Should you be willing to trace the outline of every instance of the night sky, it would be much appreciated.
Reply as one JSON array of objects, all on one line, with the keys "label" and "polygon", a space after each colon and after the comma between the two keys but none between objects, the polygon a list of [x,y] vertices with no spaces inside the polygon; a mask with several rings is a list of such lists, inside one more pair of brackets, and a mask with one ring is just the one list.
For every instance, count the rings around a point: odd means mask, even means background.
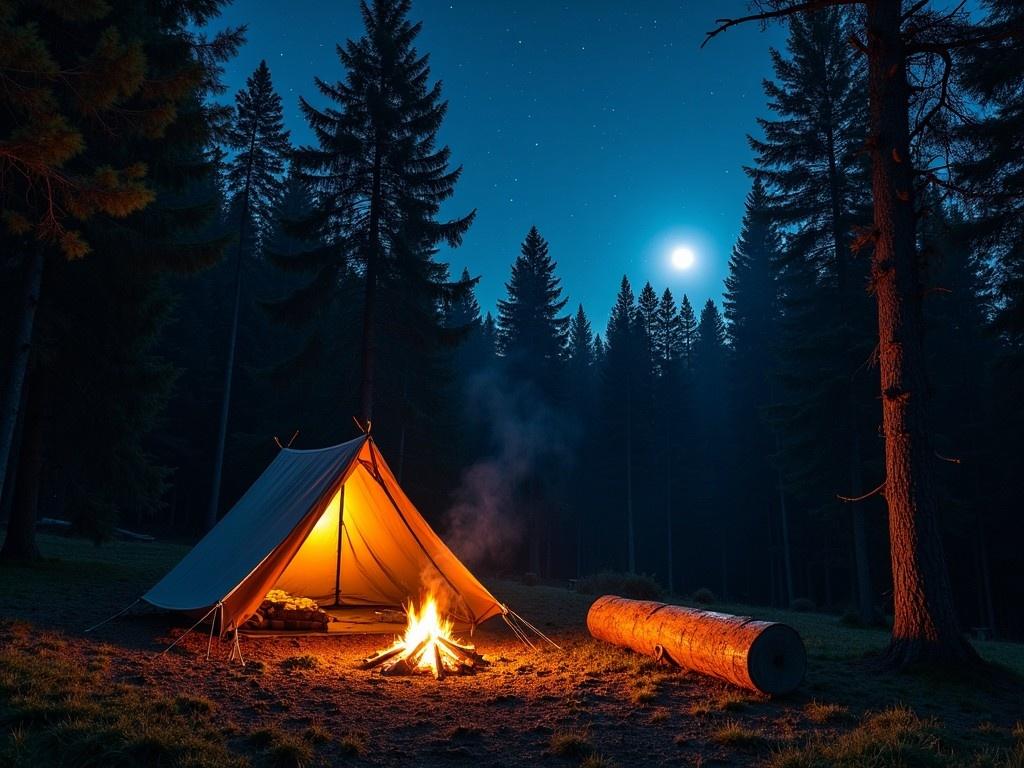
[{"label": "night sky", "polygon": [[[763,32],[757,24],[728,31],[700,51],[699,45],[716,17],[743,14],[747,0],[688,2],[588,0],[558,4],[544,1],[414,0],[412,18],[424,22],[418,50],[431,53],[432,75],[442,81],[450,109],[440,136],[465,172],[447,211],[455,216],[475,207],[479,214],[462,247],[445,255],[456,275],[464,265],[482,278],[477,294],[485,311],[495,307],[522,239],[533,223],[549,241],[572,310],[581,301],[602,334],[622,273],[628,274],[637,291],[649,279],[659,292],[668,285],[679,299],[685,291],[697,308],[710,296],[719,302],[730,250],[737,235],[749,181],[741,168],[753,159],[744,137],[767,111],[760,81],[770,75],[769,46],[782,46],[785,29],[776,25]],[[356,0],[235,1],[217,24],[248,24],[248,43],[225,71],[230,99],[263,57],[285,102],[286,119],[294,143],[311,142],[311,134],[298,110],[299,95],[323,104],[312,77],[334,81],[344,77],[334,45],[362,33]],[[670,268],[670,250],[683,243],[696,252],[696,267],[683,273]]]}]

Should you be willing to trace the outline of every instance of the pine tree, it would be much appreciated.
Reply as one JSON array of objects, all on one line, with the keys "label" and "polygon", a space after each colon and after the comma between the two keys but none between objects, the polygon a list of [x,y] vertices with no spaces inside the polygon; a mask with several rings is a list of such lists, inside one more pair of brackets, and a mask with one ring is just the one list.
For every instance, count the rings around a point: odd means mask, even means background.
[{"label": "pine tree", "polygon": [[[1020,138],[1024,133],[1024,68],[1018,39],[999,35],[996,41],[967,48],[964,60],[963,85],[984,109],[984,114],[962,126],[959,137],[967,146],[956,168],[959,183],[966,185],[974,214],[967,232],[979,247],[985,248],[998,266],[997,275],[1001,300],[996,308],[995,327],[1008,341],[1008,356],[1016,369],[1024,366],[1024,244],[1024,155],[1021,151]],[[996,32],[1024,26],[1024,7],[1013,0],[988,0],[986,21]]]},{"label": "pine tree", "polygon": [[[927,294],[918,246],[916,183],[920,177],[921,149],[949,141],[950,102],[948,88],[959,50],[988,42],[1007,41],[1024,33],[1024,24],[1000,25],[972,29],[958,12],[932,8],[929,3],[880,2],[861,0],[862,11],[853,41],[867,59],[868,106],[867,130],[873,202],[873,226],[858,237],[856,246],[871,249],[871,286],[877,309],[877,333],[885,459],[884,491],[888,514],[894,609],[892,636],[884,660],[896,670],[926,664],[938,667],[979,665],[979,657],[960,632],[939,529],[924,350],[923,303]],[[751,21],[794,17],[807,9],[807,4],[793,0],[777,0],[771,7],[738,19],[722,20],[708,39],[738,24]],[[944,74],[930,83],[916,77],[930,66],[938,66]],[[851,4],[842,0],[823,0],[815,10]]]},{"label": "pine tree", "polygon": [[684,294],[681,304],[679,318],[681,351],[680,355],[686,372],[693,371],[693,353],[698,325],[696,316],[688,297]]},{"label": "pine tree", "polygon": [[[1024,158],[1019,141],[1024,132],[1024,63],[1020,54],[1020,39],[1003,35],[1007,30],[1024,27],[1024,7],[1012,0],[987,0],[985,24],[995,32],[994,40],[964,50],[962,86],[982,107],[982,113],[959,127],[962,150],[954,175],[956,185],[968,193],[963,200],[968,219],[954,223],[957,232],[951,257],[938,284],[951,292],[936,293],[933,301],[946,309],[950,303],[961,309],[954,334],[930,343],[935,355],[945,359],[951,350],[962,349],[975,363],[953,366],[952,375],[962,377],[945,402],[940,394],[936,424],[942,434],[954,427],[943,404],[971,411],[962,422],[969,433],[938,449],[945,455],[967,454],[962,465],[952,465],[961,476],[960,489],[974,488],[974,504],[978,512],[967,538],[978,542],[973,558],[979,573],[979,623],[1004,632],[1020,632],[1024,624],[1011,609],[994,616],[993,602],[1014,607],[1022,598],[1016,575],[1019,569],[1019,548],[1014,538],[997,535],[1019,519],[1019,510],[1024,506],[1018,469],[1024,462],[1019,435],[1024,431],[1024,408],[1019,393],[1024,361]],[[969,324],[981,305],[989,309],[991,332],[979,340]],[[979,352],[982,348],[993,352],[986,369],[987,392],[977,398]],[[969,302],[987,284],[998,288],[987,304]],[[990,422],[988,429],[977,423],[978,411],[987,412]]]},{"label": "pine tree", "polygon": [[[855,376],[870,352],[873,321],[864,288],[867,279],[865,259],[857,260],[851,247],[855,228],[869,221],[869,184],[863,148],[866,116],[863,94],[866,84],[864,66],[849,43],[851,15],[845,8],[829,8],[813,14],[800,14],[790,18],[786,52],[771,51],[776,80],[764,83],[775,119],[759,119],[765,140],[749,139],[757,155],[757,179],[766,182],[770,190],[769,206],[776,225],[789,231],[786,246],[788,259],[803,259],[819,276],[819,292],[811,297],[804,326],[789,325],[796,337],[780,340],[787,382],[804,390],[801,395],[779,393],[786,406],[775,409],[777,429],[789,436],[781,454],[791,476],[801,472],[812,482],[801,485],[811,508],[828,509],[835,520],[837,492],[860,497],[865,459],[861,436],[873,426],[866,408],[877,383],[868,375]],[[865,512],[861,505],[851,510],[854,521],[851,539],[857,577],[857,601],[864,624],[872,622],[874,610],[870,583]],[[835,402],[843,403],[843,427],[833,429]],[[806,362],[813,355],[814,364],[798,368],[796,347]],[[816,464],[818,472],[805,471]]]},{"label": "pine tree", "polygon": [[635,573],[637,565],[636,523],[634,512],[634,444],[636,428],[636,412],[639,408],[637,385],[641,373],[644,341],[638,326],[636,300],[629,279],[624,275],[610,316],[605,336],[604,363],[604,407],[610,435],[610,444],[623,446],[625,487],[619,492],[624,494],[626,533],[626,565],[628,572]]},{"label": "pine tree", "polygon": [[579,458],[572,470],[574,476],[573,489],[573,531],[575,543],[574,571],[578,579],[584,574],[586,545],[598,500],[592,483],[588,479],[597,459],[594,455],[598,442],[594,426],[594,418],[596,405],[595,340],[591,324],[581,303],[569,323],[566,367],[567,385],[566,390],[573,393],[570,405],[577,454]]},{"label": "pine tree", "polygon": [[273,88],[270,71],[262,59],[259,66],[247,80],[246,88],[236,94],[234,116],[226,132],[226,143],[235,153],[227,166],[225,176],[227,190],[238,217],[238,240],[236,248],[233,308],[226,359],[221,411],[215,455],[212,486],[205,527],[211,529],[218,518],[222,474],[231,398],[240,313],[242,301],[243,257],[250,234],[254,242],[254,251],[258,253],[273,223],[272,217],[279,202],[283,186],[283,173],[287,154],[290,150],[288,131],[284,130],[281,100]]},{"label": "pine tree", "polygon": [[694,507],[703,529],[698,537],[703,543],[691,556],[696,562],[703,562],[703,572],[719,571],[719,593],[727,597],[731,590],[728,534],[731,529],[731,515],[727,514],[728,492],[723,468],[728,459],[726,440],[731,428],[722,395],[727,383],[727,337],[724,321],[713,300],[709,298],[702,308],[693,343],[693,393],[691,406],[694,410],[695,453],[697,457],[701,487],[696,491]]},{"label": "pine tree", "polygon": [[[437,220],[441,203],[452,196],[462,168],[449,169],[450,149],[437,146],[437,136],[448,106],[441,99],[440,82],[430,86],[429,56],[419,54],[413,44],[422,26],[407,20],[411,0],[376,0],[359,4],[366,33],[336,49],[347,74],[344,81],[332,83],[316,78],[317,89],[335,105],[321,110],[302,98],[301,109],[319,144],[296,151],[294,160],[315,192],[318,205],[312,215],[295,224],[293,230],[326,245],[293,257],[292,268],[303,267],[313,275],[311,284],[278,307],[279,313],[310,317],[324,310],[320,303],[340,298],[339,283],[357,278],[361,286],[359,416],[364,423],[371,421],[376,393],[378,350],[391,348],[382,337],[382,323],[390,318],[382,313],[386,305],[394,305],[408,290],[416,293],[416,300],[402,309],[411,314],[399,324],[403,328],[417,328],[430,337],[440,326],[440,317],[432,317],[435,302],[447,303],[472,286],[447,281],[447,266],[435,261],[437,244],[459,245],[475,214],[448,221]],[[313,296],[320,300],[303,309],[302,304]]]},{"label": "pine tree", "polygon": [[580,304],[576,313],[571,319],[568,326],[567,360],[570,382],[572,386],[580,385],[589,377],[594,360],[594,337],[591,324],[586,315],[582,304]]},{"label": "pine tree", "polygon": [[647,281],[641,291],[637,303],[637,314],[638,326],[643,335],[646,354],[652,373],[658,368],[656,334],[657,318],[659,303],[657,295],[651,284]]},{"label": "pine tree", "polygon": [[521,252],[512,266],[511,277],[506,284],[507,298],[498,301],[498,341],[508,374],[514,382],[528,382],[552,403],[556,401],[561,362],[564,355],[569,318],[560,314],[568,302],[562,295],[560,280],[555,275],[555,263],[549,255],[548,244],[535,227],[531,227],[521,247]]},{"label": "pine tree", "polygon": [[[96,387],[84,405],[104,429],[74,446],[69,432],[61,444],[72,463],[59,468],[72,496],[65,501],[80,527],[101,538],[122,508],[150,509],[159,502],[162,474],[139,444],[173,377],[160,362],[149,358],[150,344],[166,314],[166,301],[159,295],[161,272],[207,265],[219,256],[222,243],[182,241],[208,211],[207,205],[179,205],[182,186],[210,169],[202,153],[220,112],[202,103],[216,83],[220,64],[241,42],[239,30],[228,30],[209,42],[191,31],[217,14],[221,2],[182,2],[169,9],[142,9],[123,1],[82,6],[18,2],[0,14],[0,37],[19,44],[3,46],[2,56],[13,56],[12,65],[2,64],[7,79],[0,119],[0,196],[4,212],[3,249],[21,254],[25,283],[0,420],[0,486],[16,465],[22,481],[9,522],[3,556],[16,559],[35,556],[34,523],[42,452],[51,451],[45,429],[60,404],[85,395],[85,377]],[[59,338],[59,350],[37,356],[37,338]],[[65,351],[87,369],[54,370]],[[11,441],[21,411],[22,451]],[[111,284],[125,295],[116,302],[108,300]],[[116,359],[104,344],[116,342]]]},{"label": "pine tree", "polygon": [[[535,227],[531,227],[512,266],[510,279],[506,283],[507,297],[498,302],[498,342],[505,382],[515,392],[525,393],[520,399],[530,400],[534,413],[555,413],[564,400],[562,389],[566,335],[570,319],[560,314],[568,302],[562,295],[560,280],[555,275],[556,264],[549,255],[548,245]],[[543,572],[541,555],[542,547],[550,552],[552,515],[546,507],[554,503],[563,489],[557,479],[532,471],[524,480],[529,512],[529,569],[535,573]],[[553,481],[558,487],[550,487],[542,499],[541,483]]]},{"label": "pine tree", "polygon": [[653,342],[658,373],[663,377],[669,374],[684,355],[683,329],[679,312],[670,289],[666,288],[660,300],[655,318],[653,334]]}]

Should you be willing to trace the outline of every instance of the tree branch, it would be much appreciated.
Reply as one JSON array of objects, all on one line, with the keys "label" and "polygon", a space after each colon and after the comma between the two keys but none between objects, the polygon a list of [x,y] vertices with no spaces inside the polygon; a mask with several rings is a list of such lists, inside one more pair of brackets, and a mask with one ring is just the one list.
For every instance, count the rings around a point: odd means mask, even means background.
[{"label": "tree branch", "polygon": [[732,27],[753,21],[769,21],[775,19],[783,18],[803,12],[813,12],[840,5],[854,5],[861,4],[865,0],[806,0],[785,7],[737,18],[719,18],[714,22],[720,26],[708,32],[700,47],[703,48],[711,39]]},{"label": "tree branch", "polygon": [[886,481],[883,481],[881,484],[871,491],[859,497],[848,497],[837,494],[837,498],[842,501],[853,503],[862,501],[882,492],[886,485]]}]

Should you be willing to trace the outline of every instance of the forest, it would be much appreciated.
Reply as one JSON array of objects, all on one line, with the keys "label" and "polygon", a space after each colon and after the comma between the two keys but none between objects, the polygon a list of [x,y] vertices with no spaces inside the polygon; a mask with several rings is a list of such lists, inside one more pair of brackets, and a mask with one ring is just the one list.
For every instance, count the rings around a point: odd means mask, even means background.
[{"label": "forest", "polygon": [[464,3],[454,0],[295,0],[0,0],[0,765],[219,768],[496,765],[511,768],[726,764],[770,768],[1020,768],[1024,763],[1024,584],[1017,559],[1024,530],[1024,4],[1017,0],[769,0]]},{"label": "forest", "polygon": [[[926,509],[918,534],[934,579],[962,626],[1007,638],[1024,638],[1024,587],[1016,560],[1021,536],[1024,327],[1024,61],[1019,45],[1024,11],[1015,0],[989,0],[974,12],[913,3],[897,21],[907,32],[903,112],[879,99],[874,44],[860,39],[872,3],[762,3],[756,16],[786,24],[785,47],[771,51],[773,75],[763,85],[770,109],[749,122],[749,195],[720,299],[697,305],[663,287],[607,273],[612,306],[581,306],[559,274],[559,253],[530,219],[506,249],[505,295],[495,307],[480,307],[461,241],[474,222],[474,201],[457,196],[459,149],[438,142],[448,103],[422,51],[408,1],[379,0],[363,8],[365,34],[339,46],[335,71],[323,71],[299,104],[316,143],[292,143],[271,66],[263,61],[237,94],[223,93],[221,71],[245,38],[244,27],[204,36],[221,1],[40,3],[0,3],[0,198],[3,202],[0,305],[4,559],[34,558],[36,520],[55,517],[102,543],[119,527],[184,541],[195,540],[232,505],[282,446],[334,445],[370,429],[409,495],[462,559],[483,573],[575,580],[605,571],[645,574],[673,594],[709,591],[723,600],[782,607],[810,605],[867,625],[884,624],[894,611],[894,550],[906,545],[893,499]],[[887,456],[887,442],[913,434],[912,461]],[[878,208],[894,188],[903,214],[887,220]],[[879,152],[879,135],[902,131],[902,145]],[[887,191],[875,166],[882,162],[899,178]],[[894,230],[902,251],[879,255]],[[447,219],[452,195],[461,212]]]}]

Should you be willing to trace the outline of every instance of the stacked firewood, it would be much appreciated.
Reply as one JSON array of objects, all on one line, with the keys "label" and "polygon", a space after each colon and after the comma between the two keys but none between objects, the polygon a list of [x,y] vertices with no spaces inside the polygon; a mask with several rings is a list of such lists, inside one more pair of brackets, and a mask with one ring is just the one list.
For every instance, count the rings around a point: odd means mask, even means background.
[{"label": "stacked firewood", "polygon": [[242,627],[247,630],[284,631],[327,631],[327,626],[332,619],[314,600],[292,595],[282,590],[270,590],[257,610]]},{"label": "stacked firewood", "polygon": [[389,676],[415,674],[419,672],[432,673],[437,680],[449,674],[474,674],[479,669],[488,665],[483,656],[477,653],[474,646],[438,635],[426,637],[416,645],[411,647],[401,640],[390,647],[362,660],[359,669],[370,669],[380,666],[382,675]]}]

